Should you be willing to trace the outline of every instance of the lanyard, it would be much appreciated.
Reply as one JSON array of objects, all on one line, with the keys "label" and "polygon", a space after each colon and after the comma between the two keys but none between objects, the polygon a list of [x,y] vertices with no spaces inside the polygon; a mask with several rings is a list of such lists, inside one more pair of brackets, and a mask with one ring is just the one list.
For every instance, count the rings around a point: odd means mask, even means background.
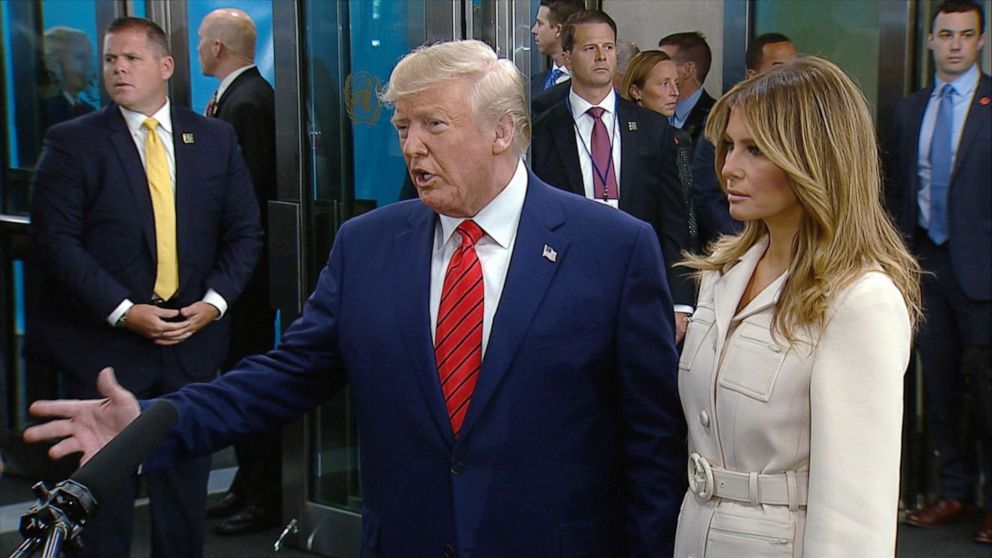
[{"label": "lanyard", "polygon": [[[599,168],[591,152],[591,148],[587,146],[577,124],[569,97],[566,97],[566,105],[570,114],[573,118],[573,126],[579,139],[579,142],[592,164],[594,173],[600,178],[603,186],[602,191],[602,201],[608,201],[608,178],[614,162],[613,152],[613,148],[617,126],[619,98],[615,96],[613,116],[614,114],[609,141],[609,154],[608,163],[604,173]],[[593,184],[593,196],[595,199],[595,184]],[[592,129],[590,132],[590,145],[592,137]]]}]

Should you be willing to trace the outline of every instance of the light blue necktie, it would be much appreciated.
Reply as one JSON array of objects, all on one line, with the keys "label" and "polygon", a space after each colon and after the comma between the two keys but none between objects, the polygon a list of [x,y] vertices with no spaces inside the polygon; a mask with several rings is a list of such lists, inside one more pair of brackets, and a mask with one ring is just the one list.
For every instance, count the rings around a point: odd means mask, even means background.
[{"label": "light blue necktie", "polygon": [[556,85],[557,81],[564,73],[563,71],[557,68],[554,68],[547,77],[543,87],[544,90],[548,89]]},{"label": "light blue necktie", "polygon": [[938,113],[931,142],[930,157],[931,170],[930,189],[930,215],[928,233],[933,242],[938,245],[943,244],[947,240],[948,234],[947,196],[952,164],[953,97],[954,89],[950,84],[945,84],[941,91]]}]

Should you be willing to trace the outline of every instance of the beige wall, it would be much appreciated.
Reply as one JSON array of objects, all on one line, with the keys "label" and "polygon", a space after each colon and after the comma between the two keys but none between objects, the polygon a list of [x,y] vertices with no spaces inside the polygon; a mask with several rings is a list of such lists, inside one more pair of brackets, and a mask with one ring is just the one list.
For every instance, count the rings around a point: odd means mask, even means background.
[{"label": "beige wall", "polygon": [[658,40],[671,33],[687,31],[700,31],[705,35],[713,53],[713,63],[704,85],[705,89],[713,96],[719,97],[722,91],[723,11],[723,0],[602,0],[602,7],[618,24],[618,40],[635,42],[641,50],[657,48]]}]

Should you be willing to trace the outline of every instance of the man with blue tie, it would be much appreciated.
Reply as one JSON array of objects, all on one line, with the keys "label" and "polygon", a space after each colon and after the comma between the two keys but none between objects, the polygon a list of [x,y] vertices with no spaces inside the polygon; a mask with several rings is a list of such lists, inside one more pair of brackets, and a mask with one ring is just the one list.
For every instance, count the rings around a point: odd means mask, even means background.
[{"label": "man with blue tie", "polygon": [[[186,384],[213,379],[227,351],[230,324],[224,312],[239,296],[258,262],[262,241],[259,213],[248,172],[231,126],[172,104],[166,93],[174,66],[165,32],[149,19],[117,18],[105,33],[103,48],[103,82],[113,103],[102,109],[49,128],[37,167],[32,199],[32,226],[35,254],[47,277],[37,325],[30,333],[54,368],[63,372],[67,395],[76,398],[98,397],[97,376],[102,367],[113,366],[123,386],[144,398],[171,393]],[[203,555],[206,489],[210,466],[209,456],[178,460],[172,467],[145,474],[151,505],[152,556],[191,558]],[[80,557],[129,557],[132,519],[139,482],[136,474],[88,520]]]},{"label": "man with blue tie", "polygon": [[[939,461],[940,499],[908,515],[908,523],[927,528],[970,516],[976,495],[977,461],[987,480],[992,472],[992,440],[987,417],[974,421],[976,438],[985,448],[978,459],[973,440],[963,445],[960,434],[974,417],[960,412],[966,407],[989,413],[989,370],[992,365],[992,159],[992,80],[975,64],[985,40],[983,9],[973,1],[945,1],[936,9],[928,42],[936,67],[933,86],[904,98],[897,108],[895,123],[898,161],[894,169],[895,180],[889,189],[890,207],[925,270],[929,271],[922,283],[926,319],[916,341],[923,367],[927,426]],[[974,540],[992,544],[992,515],[987,511]],[[973,406],[959,404],[963,393],[978,400]],[[992,503],[992,483],[986,482],[985,505]]]},{"label": "man with blue tie", "polygon": [[[671,302],[656,236],[648,225],[624,213],[548,186],[522,163],[531,136],[522,75],[481,41],[458,41],[422,47],[399,61],[382,99],[396,108],[392,119],[419,199],[396,203],[348,220],[338,232],[328,261],[301,315],[272,352],[245,360],[212,383],[189,386],[165,399],[177,407],[181,420],[144,467],[155,471],[179,456],[212,451],[236,437],[292,419],[318,405],[343,382],[349,382],[361,443],[362,514],[361,555],[394,558],[453,556],[496,558],[524,556],[671,557],[676,518],[685,484],[685,426],[676,392],[677,366]],[[77,450],[90,457],[102,444],[90,442],[94,423],[114,432],[139,414],[139,403],[102,372],[103,401],[36,402],[31,409],[36,415],[65,417],[25,431],[27,440],[66,436],[49,451],[53,457]]]},{"label": "man with blue tie", "polygon": [[532,116],[535,117],[564,96],[568,90],[567,84],[571,76],[565,61],[565,55],[562,48],[561,37],[562,27],[571,15],[584,9],[584,0],[541,0],[534,24],[531,29],[535,46],[539,52],[551,60],[551,67],[531,76],[530,87],[532,106]]}]

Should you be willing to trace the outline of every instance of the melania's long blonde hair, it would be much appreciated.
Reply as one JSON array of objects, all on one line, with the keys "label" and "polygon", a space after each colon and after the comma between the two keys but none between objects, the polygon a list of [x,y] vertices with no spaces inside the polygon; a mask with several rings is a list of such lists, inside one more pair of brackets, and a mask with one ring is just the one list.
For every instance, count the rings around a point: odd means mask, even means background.
[{"label": "melania's long blonde hair", "polygon": [[[741,82],[719,100],[712,109],[706,127],[706,136],[715,146],[715,168],[725,191],[726,183],[721,171],[727,154],[725,133],[732,108],[742,118],[757,146],[767,158],[786,173],[794,193],[804,211],[786,281],[773,320],[773,331],[794,342],[798,330],[816,330],[823,325],[830,298],[868,270],[878,268],[890,277],[903,296],[914,326],[921,317],[919,278],[921,273],[918,263],[908,251],[882,205],[882,183],[876,136],[865,98],[857,86],[838,66],[824,59],[807,56]],[[762,221],[748,221],[739,235],[719,238],[708,256],[687,255],[687,259],[680,264],[700,271],[719,270],[734,262],[768,233]]]}]

